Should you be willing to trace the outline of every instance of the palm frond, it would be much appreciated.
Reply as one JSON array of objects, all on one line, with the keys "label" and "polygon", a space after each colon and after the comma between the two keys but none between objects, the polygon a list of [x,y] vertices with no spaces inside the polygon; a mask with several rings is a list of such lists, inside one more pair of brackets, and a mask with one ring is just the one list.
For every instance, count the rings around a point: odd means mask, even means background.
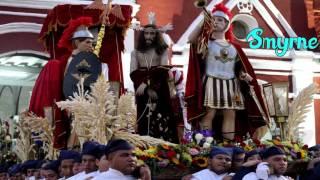
[{"label": "palm frond", "polygon": [[317,92],[318,88],[318,85],[314,84],[312,84],[302,90],[293,102],[290,111],[288,119],[287,126],[288,129],[286,133],[286,137],[290,140],[297,140],[297,138],[302,132],[300,131],[304,128],[299,125],[304,122],[308,112],[310,111],[311,104],[313,101],[313,95]]}]

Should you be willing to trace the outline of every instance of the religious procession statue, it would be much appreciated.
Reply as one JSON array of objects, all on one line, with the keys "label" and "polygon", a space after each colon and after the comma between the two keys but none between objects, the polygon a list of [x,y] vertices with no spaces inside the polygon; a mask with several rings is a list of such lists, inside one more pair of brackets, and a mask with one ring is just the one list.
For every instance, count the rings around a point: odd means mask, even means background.
[{"label": "religious procession statue", "polygon": [[186,98],[188,102],[188,117],[190,121],[198,120],[201,130],[210,130],[214,129],[217,135],[226,139],[233,140],[235,136],[244,136],[249,132],[252,136],[258,127],[265,126],[268,121],[268,115],[255,74],[251,65],[246,56],[239,45],[235,44],[232,37],[232,27],[231,23],[232,15],[228,9],[222,4],[217,4],[211,13],[204,8],[204,19],[189,36],[189,40],[191,44],[189,63],[188,75],[186,87]]},{"label": "religious procession statue", "polygon": [[[133,81],[136,95],[137,111],[137,126],[138,124],[137,132],[141,135],[148,135],[153,137],[160,138],[172,142],[178,142],[177,127],[178,120],[174,114],[174,107],[172,100],[176,94],[171,92],[172,88],[175,90],[174,82],[172,87],[170,82],[175,81],[171,67],[168,62],[168,46],[164,40],[162,33],[171,28],[170,25],[159,28],[156,24],[155,14],[151,12],[148,16],[149,20],[149,23],[143,27],[135,27],[141,32],[135,49],[132,53],[131,57],[130,74],[131,80]],[[182,80],[176,79],[177,84],[180,84]]]}]

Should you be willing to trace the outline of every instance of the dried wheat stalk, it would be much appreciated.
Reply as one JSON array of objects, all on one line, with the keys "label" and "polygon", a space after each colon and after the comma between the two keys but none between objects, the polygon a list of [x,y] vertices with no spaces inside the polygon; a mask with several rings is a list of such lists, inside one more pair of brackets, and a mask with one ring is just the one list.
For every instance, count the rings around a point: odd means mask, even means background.
[{"label": "dried wheat stalk", "polygon": [[114,115],[116,110],[116,107],[114,101],[115,98],[112,92],[109,91],[110,86],[106,81],[103,76],[99,76],[98,81],[91,86],[91,93],[84,92],[83,86],[83,82],[78,83],[78,92],[74,93],[74,97],[70,97],[71,100],[62,101],[57,103],[58,107],[62,109],[67,109],[74,114],[74,119],[72,123],[73,130],[78,135],[81,146],[86,140],[93,140],[98,142],[102,144],[106,144],[111,138],[113,134],[113,131],[115,124],[114,122],[120,117]]},{"label": "dried wheat stalk", "polygon": [[37,133],[38,134],[37,136],[33,136],[33,139],[35,139],[39,140],[43,142],[43,147],[42,147],[46,155],[45,159],[50,159],[52,160],[57,159],[57,151],[54,147],[54,143],[53,138],[54,138],[53,134],[54,128],[52,128],[47,118],[37,117],[35,114],[29,113],[28,116],[24,117],[24,120],[32,130],[33,133]]},{"label": "dried wheat stalk", "polygon": [[148,136],[143,136],[136,134],[129,133],[127,132],[120,131],[116,131],[115,130],[113,139],[124,139],[131,143],[132,144],[138,147],[145,148],[143,149],[147,149],[151,146],[156,146],[160,144],[167,144],[172,146],[176,145],[176,144],[165,141],[161,139],[155,138]]},{"label": "dried wheat stalk", "polygon": [[23,114],[21,114],[21,118],[17,125],[18,133],[19,131],[19,136],[16,141],[16,145],[14,151],[18,158],[23,162],[32,158],[30,158],[31,153],[35,153],[34,146],[36,145],[32,143],[31,138],[31,130],[24,118],[26,116]]},{"label": "dried wheat stalk", "polygon": [[118,102],[118,109],[117,111],[120,118],[116,123],[119,125],[118,129],[124,129],[128,132],[134,133],[135,132],[136,122],[136,111],[137,113],[135,102],[135,97],[132,93],[128,93],[121,96]]}]

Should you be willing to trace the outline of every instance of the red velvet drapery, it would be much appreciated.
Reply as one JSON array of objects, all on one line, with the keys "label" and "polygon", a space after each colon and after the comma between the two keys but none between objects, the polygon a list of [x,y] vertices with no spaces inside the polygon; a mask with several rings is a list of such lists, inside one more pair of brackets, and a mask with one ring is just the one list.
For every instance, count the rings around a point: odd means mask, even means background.
[{"label": "red velvet drapery", "polygon": [[[57,43],[61,36],[63,31],[68,24],[71,19],[75,19],[81,16],[87,16],[92,17],[95,26],[100,26],[101,22],[99,18],[102,11],[95,9],[86,9],[85,6],[79,5],[59,5],[52,9],[48,14],[44,22],[42,29],[40,33],[40,41],[42,41],[47,51],[50,53],[51,59],[63,59],[63,57],[71,53],[68,50],[57,47]],[[130,25],[132,18],[131,16],[132,12],[132,7],[128,5],[121,5],[122,15],[123,13],[124,20],[119,19],[112,14],[109,15],[109,19],[111,26],[106,27],[105,37],[103,39],[102,47],[100,51],[100,60],[108,64],[109,68],[109,81],[118,81],[123,84],[122,70],[121,55],[121,51],[124,50],[124,38],[125,32]]]}]

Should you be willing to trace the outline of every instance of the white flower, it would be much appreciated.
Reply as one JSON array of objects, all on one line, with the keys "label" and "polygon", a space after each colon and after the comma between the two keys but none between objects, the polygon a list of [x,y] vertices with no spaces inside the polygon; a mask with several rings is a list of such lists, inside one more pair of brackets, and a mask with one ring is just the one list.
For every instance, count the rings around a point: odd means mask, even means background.
[{"label": "white flower", "polygon": [[203,148],[207,148],[205,149],[210,148],[210,143],[205,142],[203,145]]},{"label": "white flower", "polygon": [[180,159],[180,154],[176,154],[176,158],[179,159]]},{"label": "white flower", "polygon": [[158,118],[161,118],[162,116],[159,112],[157,115]]},{"label": "white flower", "polygon": [[206,143],[207,143],[211,144],[213,141],[213,137],[206,137]]},{"label": "white flower", "polygon": [[195,138],[198,145],[203,138],[203,135],[199,133],[198,132],[195,136]]}]

